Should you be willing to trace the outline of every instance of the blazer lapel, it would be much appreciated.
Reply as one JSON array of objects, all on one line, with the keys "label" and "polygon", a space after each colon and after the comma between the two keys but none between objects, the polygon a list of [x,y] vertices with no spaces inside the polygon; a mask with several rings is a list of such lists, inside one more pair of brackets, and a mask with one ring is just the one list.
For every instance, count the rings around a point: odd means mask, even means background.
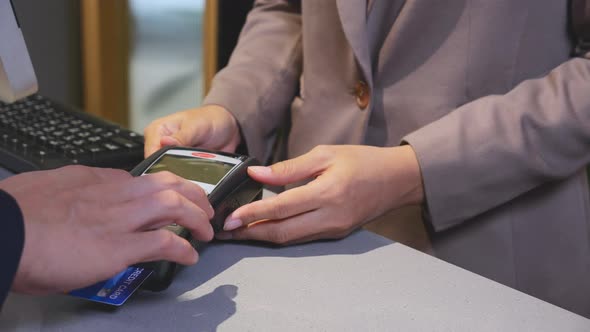
[{"label": "blazer lapel", "polygon": [[338,11],[343,28],[343,30],[350,45],[360,66],[364,76],[370,86],[372,86],[372,79],[371,60],[368,43],[366,24],[367,2],[366,0],[336,0]]}]

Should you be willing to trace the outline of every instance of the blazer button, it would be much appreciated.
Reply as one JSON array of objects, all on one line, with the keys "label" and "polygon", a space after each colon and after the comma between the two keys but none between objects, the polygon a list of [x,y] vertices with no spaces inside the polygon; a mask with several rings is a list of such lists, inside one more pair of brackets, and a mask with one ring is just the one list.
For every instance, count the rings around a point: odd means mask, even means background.
[{"label": "blazer button", "polygon": [[357,106],[362,110],[366,109],[370,101],[370,91],[368,86],[367,83],[366,83],[362,81],[358,81],[355,87],[355,94]]}]

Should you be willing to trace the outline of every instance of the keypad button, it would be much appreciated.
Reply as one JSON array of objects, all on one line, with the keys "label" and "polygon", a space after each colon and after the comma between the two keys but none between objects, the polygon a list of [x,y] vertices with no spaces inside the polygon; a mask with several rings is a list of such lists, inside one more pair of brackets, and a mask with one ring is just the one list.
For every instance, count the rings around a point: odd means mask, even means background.
[{"label": "keypad button", "polygon": [[120,149],[121,148],[117,145],[109,143],[106,143],[102,145],[108,150],[113,151]]}]

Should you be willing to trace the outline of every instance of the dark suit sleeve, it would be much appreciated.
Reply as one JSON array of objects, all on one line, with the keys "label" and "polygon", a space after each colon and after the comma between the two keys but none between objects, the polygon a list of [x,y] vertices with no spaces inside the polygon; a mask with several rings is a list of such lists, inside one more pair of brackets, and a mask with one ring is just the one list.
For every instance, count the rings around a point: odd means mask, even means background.
[{"label": "dark suit sleeve", "polygon": [[2,216],[2,230],[0,230],[0,262],[2,265],[0,269],[0,306],[4,301],[10,289],[20,261],[24,243],[24,226],[22,213],[15,199],[4,191],[0,190],[0,212]]}]

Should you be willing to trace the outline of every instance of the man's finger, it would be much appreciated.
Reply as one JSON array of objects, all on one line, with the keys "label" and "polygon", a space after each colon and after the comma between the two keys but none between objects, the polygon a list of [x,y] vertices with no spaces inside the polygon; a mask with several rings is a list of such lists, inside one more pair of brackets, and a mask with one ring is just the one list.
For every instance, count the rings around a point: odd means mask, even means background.
[{"label": "man's finger", "polygon": [[171,261],[185,265],[191,265],[196,263],[198,259],[198,254],[188,241],[176,235],[170,231],[163,229],[144,232],[140,232],[129,235],[128,245],[123,247],[126,252],[124,252],[127,258],[127,265],[131,265],[142,262],[165,260]]},{"label": "man's finger", "polygon": [[114,219],[118,226],[128,232],[132,232],[142,230],[149,230],[158,228],[175,223],[188,229],[197,240],[206,241],[210,241],[213,237],[213,230],[206,212],[193,203],[189,201],[183,196],[171,190],[157,192],[148,196],[111,207],[109,215],[114,216],[126,216],[125,219]]},{"label": "man's finger", "polygon": [[257,221],[266,219],[275,220],[284,219],[314,210],[321,206],[320,200],[314,198],[314,193],[317,192],[317,185],[313,182],[306,185],[288,190],[272,197],[250,203],[239,208],[227,217],[224,226],[224,231],[230,231],[251,223]]},{"label": "man's finger", "polygon": [[119,169],[101,168],[76,165],[71,165],[55,169],[52,174],[52,177],[58,182],[57,185],[61,184],[65,185],[84,186],[96,183],[106,183],[123,181],[132,177],[128,172]]},{"label": "man's finger", "polygon": [[206,212],[209,219],[213,217],[214,211],[207,197],[207,193],[201,187],[196,184],[181,178],[169,172],[165,171],[128,179],[122,186],[121,183],[112,183],[97,185],[90,190],[85,191],[86,198],[93,200],[99,200],[114,203],[112,204],[138,199],[142,197],[148,196],[160,191],[169,190],[174,190],[198,206]]},{"label": "man's finger", "polygon": [[[17,175],[4,180],[8,185],[11,181],[20,182],[19,189],[23,191],[29,190],[28,187],[34,187],[36,192],[47,190],[54,192],[69,190],[90,185],[111,182],[122,181],[131,177],[129,173],[122,170],[93,168],[91,167],[75,165],[76,166],[66,166],[61,168],[50,170],[29,172],[24,175]],[[21,176],[26,176],[28,181],[21,181]]]}]

